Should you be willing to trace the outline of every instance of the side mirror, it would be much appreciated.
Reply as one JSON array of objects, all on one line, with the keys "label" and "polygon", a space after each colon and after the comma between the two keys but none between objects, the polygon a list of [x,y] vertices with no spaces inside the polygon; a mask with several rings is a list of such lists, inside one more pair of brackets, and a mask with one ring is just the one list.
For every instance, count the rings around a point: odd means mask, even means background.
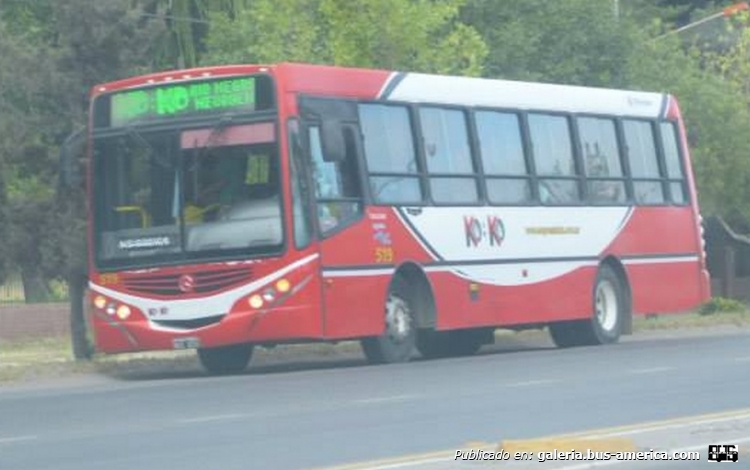
[{"label": "side mirror", "polygon": [[336,120],[324,119],[321,125],[321,142],[324,162],[343,162],[346,158],[346,146],[343,132],[343,128],[340,122]]},{"label": "side mirror", "polygon": [[59,162],[60,178],[61,185],[66,188],[76,188],[80,187],[83,181],[83,174],[81,162],[84,152],[86,133],[84,128],[70,134],[63,143],[60,148],[60,158]]}]

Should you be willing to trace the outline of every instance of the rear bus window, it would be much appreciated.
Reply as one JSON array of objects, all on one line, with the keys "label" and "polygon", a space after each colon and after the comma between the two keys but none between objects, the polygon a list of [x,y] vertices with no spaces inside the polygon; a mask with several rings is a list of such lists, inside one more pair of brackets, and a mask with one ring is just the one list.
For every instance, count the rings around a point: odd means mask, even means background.
[{"label": "rear bus window", "polygon": [[626,147],[626,153],[630,167],[633,184],[635,202],[641,204],[663,204],[665,200],[659,167],[653,128],[651,123],[646,121],[623,120],[623,129]]},{"label": "rear bus window", "polygon": [[678,204],[683,204],[687,202],[684,183],[685,181],[681,163],[681,159],[679,151],[676,126],[670,122],[662,122],[660,125],[660,130],[670,191],[671,201]]}]

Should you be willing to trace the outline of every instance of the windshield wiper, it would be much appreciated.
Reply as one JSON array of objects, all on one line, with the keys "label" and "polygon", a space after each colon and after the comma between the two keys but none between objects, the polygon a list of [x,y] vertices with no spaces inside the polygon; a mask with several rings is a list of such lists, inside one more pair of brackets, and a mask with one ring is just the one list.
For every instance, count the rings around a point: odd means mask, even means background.
[{"label": "windshield wiper", "polygon": [[134,126],[130,125],[131,126],[127,126],[127,135],[144,148],[150,153],[161,166],[167,169],[170,169],[174,167],[173,163],[168,160],[170,159],[165,159],[163,155],[156,151],[151,143],[147,140],[138,132]]},{"label": "windshield wiper", "polygon": [[204,145],[196,151],[195,160],[196,164],[205,154],[209,150],[216,144],[216,137],[222,133],[232,122],[234,117],[232,114],[224,114],[219,119],[212,127]]}]

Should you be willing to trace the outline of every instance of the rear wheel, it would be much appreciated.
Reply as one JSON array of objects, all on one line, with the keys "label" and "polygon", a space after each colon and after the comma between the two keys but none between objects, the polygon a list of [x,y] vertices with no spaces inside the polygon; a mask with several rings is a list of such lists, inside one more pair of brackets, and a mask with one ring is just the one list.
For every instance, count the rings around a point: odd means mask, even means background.
[{"label": "rear wheel", "polygon": [[589,345],[609,344],[617,342],[621,335],[625,316],[627,315],[626,306],[625,290],[620,279],[613,269],[607,265],[602,265],[596,277],[593,294],[593,315],[591,319],[553,323],[549,327],[551,336],[557,347],[569,347]]},{"label": "rear wheel", "polygon": [[368,361],[373,364],[406,362],[410,360],[414,352],[416,340],[416,329],[414,319],[413,303],[408,293],[407,286],[402,279],[397,277],[393,281],[388,294],[385,306],[385,331],[380,336],[363,339],[361,343],[363,351]]},{"label": "rear wheel", "polygon": [[202,365],[210,374],[217,375],[236,374],[245,370],[252,356],[253,348],[253,344],[239,344],[212,348],[204,348],[198,349],[197,354]]}]

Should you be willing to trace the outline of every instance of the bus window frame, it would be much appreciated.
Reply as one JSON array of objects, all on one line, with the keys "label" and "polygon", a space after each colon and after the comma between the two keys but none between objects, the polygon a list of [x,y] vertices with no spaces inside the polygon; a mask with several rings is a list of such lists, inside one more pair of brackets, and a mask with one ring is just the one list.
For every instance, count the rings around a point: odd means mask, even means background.
[{"label": "bus window frame", "polygon": [[[667,190],[666,177],[661,147],[660,136],[657,132],[659,119],[646,118],[631,116],[621,116],[618,120],[618,125],[621,131],[622,141],[621,151],[628,165],[628,176],[632,192],[632,205],[643,207],[664,207],[673,205]],[[625,121],[632,121],[648,124],[651,129],[657,165],[657,169],[659,173],[658,177],[634,177],[630,163],[630,157],[627,151],[627,146],[625,128]],[[636,183],[658,183],[660,184],[662,193],[662,201],[653,203],[638,202],[635,191]]]},{"label": "bus window frame", "polygon": [[[426,184],[425,162],[419,149],[420,145],[417,136],[417,125],[414,118],[415,104],[401,101],[383,100],[364,100],[356,100],[358,111],[357,115],[358,119],[357,126],[361,148],[360,161],[364,185],[363,190],[366,195],[366,204],[376,206],[391,206],[422,207],[429,206],[428,188]],[[409,129],[412,139],[414,158],[417,168],[415,173],[389,172],[376,171],[371,173],[367,159],[365,147],[362,142],[364,135],[359,117],[359,105],[379,105],[391,107],[397,107],[405,110],[409,121]],[[420,189],[421,197],[419,201],[408,203],[385,203],[377,200],[371,189],[369,179],[373,177],[397,177],[416,178]]]},{"label": "bus window frame", "polygon": [[[407,111],[418,170],[414,173],[370,171],[362,141],[363,133],[359,119],[355,125],[359,133],[361,147],[358,154],[362,185],[363,200],[366,205],[380,205],[414,207],[473,207],[478,206],[501,207],[612,207],[641,206],[654,207],[677,206],[681,207],[692,205],[692,196],[688,189],[685,156],[679,122],[671,119],[596,113],[582,113],[506,107],[475,106],[425,102],[412,102],[397,100],[369,99],[341,99],[357,104],[399,107]],[[433,174],[428,171],[420,111],[424,107],[461,111],[465,119],[468,135],[469,150],[474,172],[470,174]],[[501,175],[487,174],[484,168],[476,118],[477,112],[496,112],[516,115],[519,123],[526,171],[526,175]],[[567,176],[541,176],[537,170],[529,122],[529,115],[546,115],[564,118],[567,123],[575,174]],[[580,140],[579,118],[595,118],[608,120],[613,123],[617,148],[617,157],[621,166],[622,177],[591,178],[586,174],[584,158]],[[634,178],[626,150],[624,121],[634,121],[648,123],[651,127],[659,174],[659,178]],[[409,203],[390,203],[378,202],[372,193],[368,179],[374,176],[405,176],[418,179],[422,193],[421,201]],[[430,178],[457,177],[473,179],[477,185],[477,202],[454,203],[436,202],[430,183]],[[489,200],[488,181],[497,179],[528,181],[530,196],[525,202],[495,203]],[[558,204],[542,203],[540,196],[539,181],[545,179],[574,181],[580,196],[578,200]],[[668,123],[674,128],[682,179],[668,178],[661,131],[661,123]],[[625,191],[624,200],[616,202],[590,200],[588,186],[590,181],[613,181],[622,183]],[[661,184],[664,201],[656,203],[644,203],[636,201],[634,186],[637,182],[657,182]],[[680,183],[686,196],[684,202],[675,202],[669,185],[673,183]]]},{"label": "bus window frame", "polygon": [[[310,209],[313,221],[314,239],[323,240],[330,238],[352,226],[360,222],[365,216],[367,201],[364,196],[365,190],[362,176],[361,159],[359,155],[361,145],[354,142],[354,155],[347,154],[345,158],[340,161],[325,161],[325,163],[331,163],[337,166],[352,158],[357,166],[356,175],[360,190],[360,196],[356,198],[319,198],[316,192],[316,184],[312,175],[312,149],[310,141],[310,129],[317,127],[322,136],[321,119],[307,118],[300,117],[300,141],[304,149],[303,158],[305,162],[307,180],[310,188]],[[345,219],[345,222],[339,223],[329,231],[321,228],[318,212],[318,203],[335,203],[356,202],[360,203],[361,207],[356,217]],[[343,133],[347,129],[359,129],[358,122],[356,125],[342,119],[340,129]],[[357,138],[356,132],[354,133],[355,142]]]},{"label": "bus window frame", "polygon": [[[576,145],[581,164],[585,195],[585,202],[589,205],[597,207],[615,207],[630,206],[635,204],[635,200],[630,172],[629,162],[624,152],[624,132],[621,136],[620,127],[618,123],[620,116],[597,113],[574,113],[572,114],[576,137]],[[583,149],[581,147],[581,143],[580,130],[578,122],[580,118],[604,119],[612,122],[617,150],[617,159],[620,165],[621,172],[622,176],[617,177],[591,178],[586,174]],[[590,199],[588,188],[588,183],[594,181],[613,181],[622,183],[625,191],[624,201],[620,202],[598,202]]]},{"label": "bus window frame", "polygon": [[[480,171],[481,167],[477,167],[476,160],[469,121],[472,117],[468,111],[468,107],[458,105],[426,103],[412,104],[414,116],[413,128],[416,128],[415,142],[422,164],[422,169],[423,187],[427,190],[425,194],[428,205],[435,207],[475,207],[485,205],[486,201],[480,188],[484,174]],[[461,112],[466,128],[466,135],[469,153],[469,160],[473,168],[473,172],[464,174],[458,173],[431,173],[427,164],[427,155],[420,112],[424,108],[429,108]],[[475,186],[477,197],[474,202],[437,202],[434,197],[431,184],[432,178],[443,179],[454,178],[472,180]]]},{"label": "bus window frame", "polygon": [[[658,119],[655,124],[657,145],[657,152],[660,152],[660,158],[663,162],[664,168],[664,175],[668,199],[671,205],[680,207],[692,205],[692,195],[689,190],[687,182],[687,176],[686,165],[683,146],[681,144],[683,141],[678,121],[671,119]],[[668,125],[673,129],[678,163],[681,174],[681,178],[672,178],[669,174],[666,158],[662,128],[663,123]],[[683,194],[683,201],[679,202],[675,201],[672,192],[672,184],[680,184]]]},{"label": "bus window frame", "polygon": [[[499,108],[482,106],[470,107],[471,124],[474,143],[474,157],[480,170],[482,181],[481,187],[486,205],[493,207],[534,207],[540,205],[537,183],[537,178],[534,161],[530,153],[530,141],[526,119],[527,111],[515,108]],[[479,112],[492,112],[500,114],[511,114],[517,117],[524,163],[527,172],[523,175],[501,174],[488,174],[485,170],[476,117]],[[487,184],[489,180],[499,181],[510,180],[526,181],[529,187],[530,197],[522,202],[498,203],[492,202],[489,197],[489,190]]]},{"label": "bus window frame", "polygon": [[[536,178],[536,188],[537,204],[541,207],[584,207],[590,205],[586,198],[586,195],[583,188],[585,179],[582,170],[580,156],[576,146],[576,135],[573,130],[574,124],[574,113],[533,109],[534,110],[527,110],[524,117],[524,124],[527,130],[526,138],[528,139],[529,152],[530,156],[534,163],[534,170]],[[560,117],[566,120],[567,126],[567,132],[570,140],[571,148],[571,155],[575,170],[572,175],[564,175],[560,176],[540,174],[536,166],[536,153],[534,149],[530,123],[530,115]],[[576,183],[578,194],[578,200],[561,203],[544,203],[541,199],[540,180],[550,180],[571,181]]]}]

